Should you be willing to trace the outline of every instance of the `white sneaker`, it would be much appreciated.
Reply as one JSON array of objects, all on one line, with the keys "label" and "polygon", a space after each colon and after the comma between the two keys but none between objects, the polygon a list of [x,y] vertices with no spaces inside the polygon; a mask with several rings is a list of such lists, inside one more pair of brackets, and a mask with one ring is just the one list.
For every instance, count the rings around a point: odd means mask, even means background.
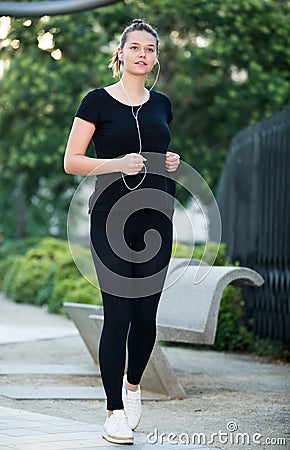
[{"label": "white sneaker", "polygon": [[129,425],[133,431],[135,430],[140,422],[142,409],[141,404],[141,389],[139,385],[136,391],[130,391],[126,386],[127,377],[125,373],[123,380],[122,395],[122,399],[124,407],[125,412],[128,418]]},{"label": "white sneaker", "polygon": [[103,429],[103,435],[102,433],[103,438],[110,442],[120,444],[133,444],[133,433],[129,425],[127,416],[123,410],[114,410],[112,414],[106,419]]}]

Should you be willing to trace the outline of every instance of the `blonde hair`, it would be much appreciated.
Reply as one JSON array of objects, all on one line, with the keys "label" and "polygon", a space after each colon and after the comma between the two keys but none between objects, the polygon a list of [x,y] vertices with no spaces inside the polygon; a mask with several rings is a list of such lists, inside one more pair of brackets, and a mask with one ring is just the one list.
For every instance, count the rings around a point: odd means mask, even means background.
[{"label": "blonde hair", "polygon": [[[126,28],[123,32],[121,36],[120,43],[120,48],[123,49],[126,42],[128,33],[135,31],[145,31],[151,34],[155,37],[157,46],[156,44],[157,55],[159,52],[159,37],[157,31],[150,25],[146,23],[141,19],[134,19],[131,25]],[[109,66],[113,71],[113,76],[115,77],[119,75],[121,70],[121,65],[122,63],[119,58],[117,49],[113,54]]]}]

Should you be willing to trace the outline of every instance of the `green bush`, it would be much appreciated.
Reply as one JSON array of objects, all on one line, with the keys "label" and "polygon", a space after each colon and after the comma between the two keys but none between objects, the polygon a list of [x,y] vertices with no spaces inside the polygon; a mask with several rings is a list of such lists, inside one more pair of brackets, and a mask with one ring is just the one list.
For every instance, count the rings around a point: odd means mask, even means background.
[{"label": "green bush", "polygon": [[13,299],[12,293],[14,282],[18,272],[21,270],[21,257],[13,257],[15,258],[11,258],[11,264],[9,268],[7,268],[6,272],[3,279],[2,288],[5,294]]},{"label": "green bush", "polygon": [[8,294],[17,302],[34,304],[36,300],[37,295],[43,284],[44,277],[51,265],[51,260],[45,257],[37,258],[30,257],[27,252],[27,254],[17,258],[12,266],[13,276],[10,283],[9,289],[10,293],[6,292]]},{"label": "green bush", "polygon": [[24,255],[27,251],[38,243],[39,243],[39,238],[27,238],[22,240],[16,241],[5,241],[0,244],[0,289],[4,291],[6,290],[4,281],[7,273],[11,268],[13,264],[16,257],[22,255]]},{"label": "green bush", "polygon": [[69,254],[60,258],[53,266],[50,272],[47,276],[47,280],[39,294],[38,301],[43,300],[47,303],[49,312],[58,313],[64,313],[63,304],[65,302],[73,302],[94,304],[98,303],[101,304],[101,298],[98,290],[82,277],[75,264],[71,256]]},{"label": "green bush", "polygon": [[73,260],[71,255],[69,254],[68,254],[61,257],[57,260],[54,269],[55,267],[55,276],[57,281],[60,281],[65,279],[78,280],[81,276],[81,275]]},{"label": "green bush", "polygon": [[[101,304],[101,297],[99,289],[90,284],[79,272],[71,256],[67,242],[51,238],[40,239],[26,239],[22,241],[10,242],[0,245],[0,275],[2,282],[0,287],[6,294],[17,302],[34,303],[40,306],[46,304],[49,312],[58,313],[64,313],[63,302],[73,302],[93,304]],[[253,335],[247,328],[244,315],[245,309],[241,288],[232,285],[227,287],[224,291],[220,307],[215,344],[210,347],[219,350],[244,350],[253,351],[257,354],[284,357],[290,357],[282,343],[265,340],[255,340]],[[196,246],[192,254],[192,247],[182,244],[174,244],[172,255],[176,257],[192,257],[198,259],[203,259],[204,246]],[[225,250],[225,244],[220,244],[214,265],[227,265]],[[209,242],[204,260],[212,261],[212,255],[216,253],[217,243]],[[88,249],[81,247],[77,250],[85,262],[90,257]]]},{"label": "green bush", "polygon": [[40,241],[39,244],[33,247],[25,253],[30,257],[38,259],[44,258],[42,257],[47,258],[53,261],[57,260],[64,255],[70,255],[69,251],[68,242],[64,241],[49,237],[50,238],[45,238]]},{"label": "green bush", "polygon": [[193,247],[189,245],[185,244],[178,243],[174,242],[172,248],[172,254],[171,252],[172,257],[177,258],[193,258]]},{"label": "green bush", "polygon": [[47,304],[52,295],[53,290],[55,282],[55,264],[52,264],[44,277],[42,286],[41,287],[37,294],[35,301],[36,306],[41,306]]},{"label": "green bush", "polygon": [[7,273],[10,269],[14,262],[15,258],[15,256],[11,256],[13,255],[9,256],[8,256],[0,261],[0,290],[4,291],[5,290],[4,287],[5,286],[4,281]]},{"label": "green bush", "polygon": [[274,340],[268,338],[263,339],[255,340],[253,347],[253,351],[256,355],[261,356],[269,356],[275,359],[280,359],[290,361],[290,350],[289,343],[284,343],[280,341]]},{"label": "green bush", "polygon": [[[3,285],[2,287],[6,295],[10,297],[17,302],[36,304],[39,293],[43,286],[46,276],[55,260],[61,256],[64,252],[68,252],[68,246],[66,242],[51,238],[46,238],[40,241],[26,240],[12,244],[2,248],[2,252],[7,254],[9,247],[9,253],[14,252],[14,254],[22,256],[15,256],[10,267],[6,271],[4,275]],[[33,242],[36,242],[36,245],[32,246]]]},{"label": "green bush", "polygon": [[29,249],[35,246],[40,242],[40,238],[36,238],[31,237],[20,240],[18,240],[12,241],[14,240],[3,241],[0,245],[0,260],[4,259],[10,256],[16,256],[25,254]]},{"label": "green bush", "polygon": [[207,242],[206,248],[204,245],[199,245],[195,246],[186,244],[178,243],[174,243],[172,249],[172,257],[177,258],[193,258],[201,260],[209,264],[211,264],[215,256],[215,259],[213,265],[222,266],[229,264],[226,259],[225,244],[221,243],[220,245],[215,242]]},{"label": "green bush", "polygon": [[48,302],[48,311],[52,313],[64,313],[63,302],[72,302],[94,304],[101,304],[101,299],[99,290],[82,277],[77,278],[79,279],[73,281],[69,279],[59,280],[55,285],[53,290],[52,295]]},{"label": "green bush", "polygon": [[232,285],[230,285],[224,290],[220,306],[215,343],[213,348],[220,350],[248,350],[253,348],[254,340],[254,334],[247,329],[245,321],[245,303],[242,296],[242,291],[240,287]]},{"label": "green bush", "polygon": [[[101,304],[101,298],[99,290],[91,285],[88,281],[84,279],[78,270],[71,256],[67,242],[55,239],[51,237],[36,241],[34,246],[32,246],[33,241],[25,240],[25,242],[10,243],[4,247],[0,247],[3,259],[0,265],[0,272],[3,276],[3,282],[1,286],[7,296],[11,297],[14,301],[19,302],[35,304],[39,306],[47,305],[49,312],[58,313],[64,313],[63,302],[66,301],[84,303],[97,303]],[[80,250],[86,258],[90,257],[89,250],[80,247]]]},{"label": "green bush", "polygon": [[32,260],[39,261],[40,265],[43,266],[45,260],[50,262],[49,267],[42,272],[42,282],[36,286],[34,282],[34,287],[36,288],[37,292],[34,303],[39,306],[47,304],[52,294],[55,282],[55,269],[58,265],[58,261],[64,258],[69,259],[72,264],[74,264],[70,256],[67,243],[53,238],[45,238],[38,245],[27,252],[26,257]]},{"label": "green bush", "polygon": [[202,245],[196,246],[194,250],[194,258],[201,259],[203,259],[206,263],[211,264],[213,260],[213,265],[218,266],[224,266],[229,264],[226,258],[226,251],[225,244],[221,242],[219,246],[216,242],[208,242],[206,248]]}]

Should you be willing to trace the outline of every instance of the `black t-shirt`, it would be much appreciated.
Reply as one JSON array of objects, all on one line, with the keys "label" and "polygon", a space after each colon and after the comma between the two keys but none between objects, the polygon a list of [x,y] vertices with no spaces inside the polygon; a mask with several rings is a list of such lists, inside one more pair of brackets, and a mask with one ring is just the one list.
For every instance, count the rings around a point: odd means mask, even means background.
[{"label": "black t-shirt", "polygon": [[[122,198],[122,202],[118,202],[118,208],[122,210],[134,209],[140,206],[139,200],[144,203],[160,209],[173,209],[173,197],[175,193],[175,183],[170,174],[165,171],[165,157],[170,141],[170,133],[169,124],[173,118],[170,99],[166,95],[151,90],[149,100],[143,104],[138,114],[138,118],[142,143],[142,154],[147,160],[146,164],[147,174],[138,188],[132,191],[127,188],[120,173],[114,173],[97,176],[95,193],[91,201],[94,205],[94,209],[109,211],[117,201]],[[95,124],[95,131],[92,138],[97,158],[116,158],[132,152],[139,153],[139,142],[136,122],[133,116],[131,106],[122,103],[113,97],[103,88],[98,88],[88,93],[83,99],[76,113],[77,117]],[[131,176],[125,176],[126,183],[133,188],[143,179],[143,173]],[[138,108],[137,106],[133,108],[135,115]],[[125,196],[134,191],[135,195]]]}]

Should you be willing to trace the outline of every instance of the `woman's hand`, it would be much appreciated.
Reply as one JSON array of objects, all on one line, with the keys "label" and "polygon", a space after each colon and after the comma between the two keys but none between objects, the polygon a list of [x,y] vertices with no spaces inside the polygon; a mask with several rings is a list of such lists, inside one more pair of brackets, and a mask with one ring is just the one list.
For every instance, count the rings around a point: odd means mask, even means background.
[{"label": "woman's hand", "polygon": [[127,175],[135,175],[139,173],[143,168],[144,166],[144,162],[147,160],[141,154],[135,153],[129,153],[131,154],[127,154],[121,158],[118,158],[118,170],[123,173]]},{"label": "woman's hand", "polygon": [[166,170],[169,172],[173,172],[176,171],[180,163],[180,157],[178,154],[171,152],[168,151],[166,154],[165,163]]}]

